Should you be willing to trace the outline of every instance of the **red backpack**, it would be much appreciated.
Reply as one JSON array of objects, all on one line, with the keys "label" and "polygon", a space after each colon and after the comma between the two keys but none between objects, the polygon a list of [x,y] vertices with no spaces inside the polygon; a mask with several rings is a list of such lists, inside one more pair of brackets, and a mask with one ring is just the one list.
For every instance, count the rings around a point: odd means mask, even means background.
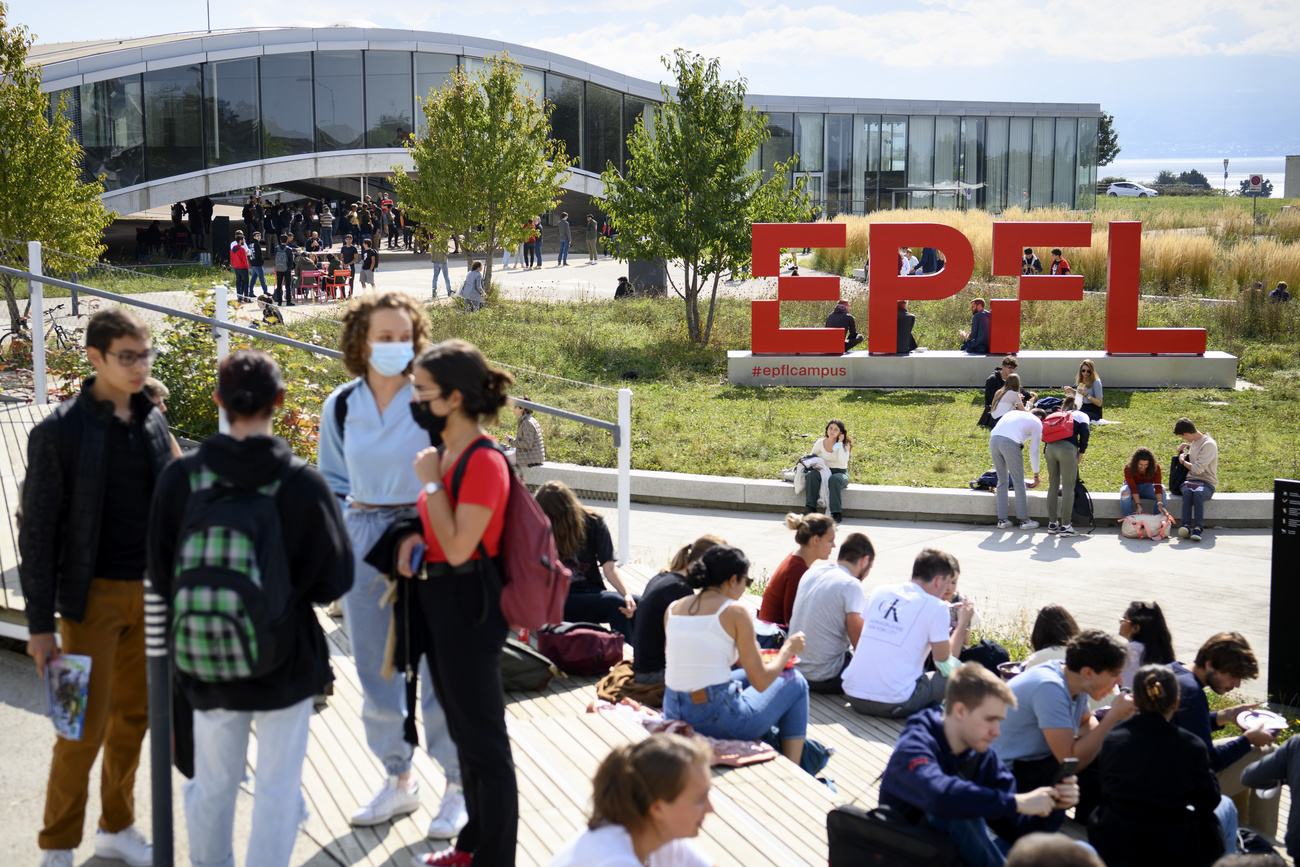
[{"label": "red backpack", "polygon": [[[479,544],[480,557],[496,565],[503,584],[500,607],[507,624],[513,628],[537,629],[544,625],[563,622],[563,609],[569,590],[570,570],[561,562],[550,521],[517,474],[511,470],[509,495],[505,513],[499,555],[495,560],[490,560],[481,540]],[[467,447],[454,468],[452,483],[452,498],[459,502],[459,491],[469,456],[479,448],[491,448],[502,454],[502,448],[485,437],[480,437]]]},{"label": "red backpack", "polygon": [[603,675],[624,658],[624,640],[622,635],[599,624],[582,622],[565,622],[557,625],[545,626],[537,631],[538,651],[565,673],[582,676]]},{"label": "red backpack", "polygon": [[1073,412],[1062,411],[1050,414],[1043,420],[1041,440],[1047,443],[1068,439],[1073,435],[1074,427]]}]

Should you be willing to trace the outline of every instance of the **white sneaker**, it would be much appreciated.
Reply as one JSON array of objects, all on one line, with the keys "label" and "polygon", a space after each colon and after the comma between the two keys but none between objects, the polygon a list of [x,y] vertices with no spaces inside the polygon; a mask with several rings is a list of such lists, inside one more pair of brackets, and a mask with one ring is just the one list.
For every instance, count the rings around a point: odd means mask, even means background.
[{"label": "white sneaker", "polygon": [[133,825],[121,831],[111,834],[98,829],[95,838],[95,857],[123,861],[131,867],[151,867],[153,862],[151,845]]},{"label": "white sneaker", "polygon": [[1025,530],[1032,530],[1037,528],[1041,525],[1036,521],[1031,519],[1021,522],[1020,529]]},{"label": "white sneaker", "polygon": [[1013,526],[1011,520],[1001,520],[997,522],[997,529],[1004,530],[1009,529]]},{"label": "white sneaker", "polygon": [[1060,537],[1069,537],[1079,535],[1072,526],[1072,524],[1066,524],[1061,527],[1059,533]]},{"label": "white sneaker", "polygon": [[429,825],[427,833],[428,838],[441,840],[450,839],[458,835],[468,822],[468,815],[462,786],[449,783],[437,813]]},{"label": "white sneaker", "polygon": [[73,850],[59,849],[61,850],[43,850],[40,863],[40,867],[74,867]]},{"label": "white sneaker", "polygon": [[390,776],[384,785],[375,794],[367,805],[354,812],[350,818],[350,824],[357,826],[370,826],[384,823],[395,817],[408,814],[419,808],[419,790],[417,782],[410,791],[399,784],[396,776]]}]

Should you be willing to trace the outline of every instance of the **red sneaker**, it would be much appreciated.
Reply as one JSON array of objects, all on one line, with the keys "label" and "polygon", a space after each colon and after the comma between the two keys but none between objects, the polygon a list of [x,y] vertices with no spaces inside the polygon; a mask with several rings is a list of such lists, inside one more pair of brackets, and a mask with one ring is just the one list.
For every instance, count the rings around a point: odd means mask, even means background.
[{"label": "red sneaker", "polygon": [[472,867],[473,853],[461,851],[452,846],[439,852],[431,853],[414,857],[412,861],[413,867]]}]

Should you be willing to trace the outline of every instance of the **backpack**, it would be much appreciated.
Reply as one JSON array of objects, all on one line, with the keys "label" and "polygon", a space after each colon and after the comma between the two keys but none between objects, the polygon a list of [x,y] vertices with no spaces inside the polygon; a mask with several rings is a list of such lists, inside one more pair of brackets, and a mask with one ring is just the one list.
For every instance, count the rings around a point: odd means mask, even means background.
[{"label": "backpack", "polygon": [[278,272],[284,272],[290,270],[290,251],[287,245],[281,244],[276,247],[275,256],[275,267]]},{"label": "backpack", "polygon": [[292,596],[292,580],[281,537],[281,525],[276,497],[285,480],[307,465],[295,456],[272,482],[257,489],[243,488],[221,478],[197,461],[191,464],[190,493],[177,542],[170,629],[173,659],[179,672],[207,683],[224,683],[261,677],[275,668],[285,656],[288,646],[277,646],[277,628],[289,612]]},{"label": "backpack", "polygon": [[980,490],[995,491],[998,483],[998,475],[996,470],[988,470],[982,474],[976,479],[969,482],[969,487],[973,490]]},{"label": "backpack", "polygon": [[963,863],[956,845],[950,837],[925,823],[911,823],[900,811],[886,805],[870,810],[849,804],[835,807],[827,814],[827,830],[829,845],[829,867],[859,867],[866,864],[875,867],[956,867]]},{"label": "backpack", "polygon": [[1183,492],[1183,484],[1186,480],[1189,473],[1188,469],[1182,463],[1178,458],[1179,454],[1176,452],[1170,463],[1169,482],[1169,488],[1172,493],[1181,496]]},{"label": "backpack", "polygon": [[[500,607],[507,624],[513,628],[537,629],[546,624],[562,622],[564,605],[568,595],[570,570],[561,562],[550,521],[517,474],[509,472],[510,489],[504,520],[499,557],[495,562],[489,558],[481,540],[478,547],[480,557],[495,566],[502,581]],[[469,457],[479,448],[492,448],[504,457],[503,448],[481,436],[468,446],[458,460],[452,478],[452,497],[459,502],[459,492]]]},{"label": "backpack", "polygon": [[553,676],[563,676],[551,661],[528,645],[510,636],[506,641],[501,653],[501,674],[503,689],[507,691],[539,691],[545,688]]},{"label": "backpack", "polygon": [[1059,411],[1063,404],[1063,398],[1052,396],[1038,398],[1034,404],[1034,408],[1039,408],[1051,413]]},{"label": "backpack", "polygon": [[1168,531],[1174,522],[1167,514],[1135,514],[1127,515],[1120,523],[1121,535],[1127,538],[1147,539],[1151,541],[1160,541],[1168,537]]},{"label": "backpack", "polygon": [[1050,414],[1043,420],[1041,437],[1044,444],[1068,439],[1074,435],[1074,421],[1072,412],[1061,411]]},{"label": "backpack", "polygon": [[1096,529],[1095,514],[1090,494],[1086,487],[1081,479],[1076,478],[1072,516],[1072,524],[1080,524],[1087,523],[1091,525],[1088,535],[1092,534]]},{"label": "backpack", "polygon": [[537,633],[538,651],[558,666],[560,670],[568,674],[591,676],[605,674],[624,657],[624,641],[622,635],[599,624],[580,622],[563,622],[558,624],[542,626]]}]

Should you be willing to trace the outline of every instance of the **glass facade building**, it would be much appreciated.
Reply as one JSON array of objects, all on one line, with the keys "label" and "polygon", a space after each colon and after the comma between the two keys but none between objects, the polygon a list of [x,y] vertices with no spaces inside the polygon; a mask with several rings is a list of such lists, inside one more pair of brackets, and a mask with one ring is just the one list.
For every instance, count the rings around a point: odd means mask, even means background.
[{"label": "glass facade building", "polygon": [[[408,134],[424,132],[420,102],[460,67],[471,75],[485,64],[480,56],[406,49],[410,41],[388,47],[370,31],[355,31],[358,41],[332,47],[326,42],[303,43],[319,50],[251,49],[247,58],[228,50],[202,61],[194,52],[177,48],[175,65],[156,59],[137,72],[48,89],[52,105],[62,99],[85,154],[86,178],[101,176],[110,192],[208,170],[298,155],[401,147]],[[779,165],[787,165],[786,184],[804,183],[827,216],[892,208],[987,208],[1091,207],[1095,196],[1098,111],[1097,106],[970,103],[909,104],[867,99],[860,103],[891,107],[889,113],[857,113],[853,100],[751,96],[748,101],[764,115],[769,136],[749,162],[771,178]],[[525,87],[552,103],[552,137],[561,142],[578,169],[597,175],[611,164],[622,171],[631,157],[625,139],[639,121],[650,123],[657,104],[654,83],[631,80],[620,91],[613,73],[579,72],[584,63],[540,62],[530,48],[503,46],[524,69]],[[55,50],[30,60],[58,64]],[[240,31],[242,37],[269,38],[264,31]]]}]

